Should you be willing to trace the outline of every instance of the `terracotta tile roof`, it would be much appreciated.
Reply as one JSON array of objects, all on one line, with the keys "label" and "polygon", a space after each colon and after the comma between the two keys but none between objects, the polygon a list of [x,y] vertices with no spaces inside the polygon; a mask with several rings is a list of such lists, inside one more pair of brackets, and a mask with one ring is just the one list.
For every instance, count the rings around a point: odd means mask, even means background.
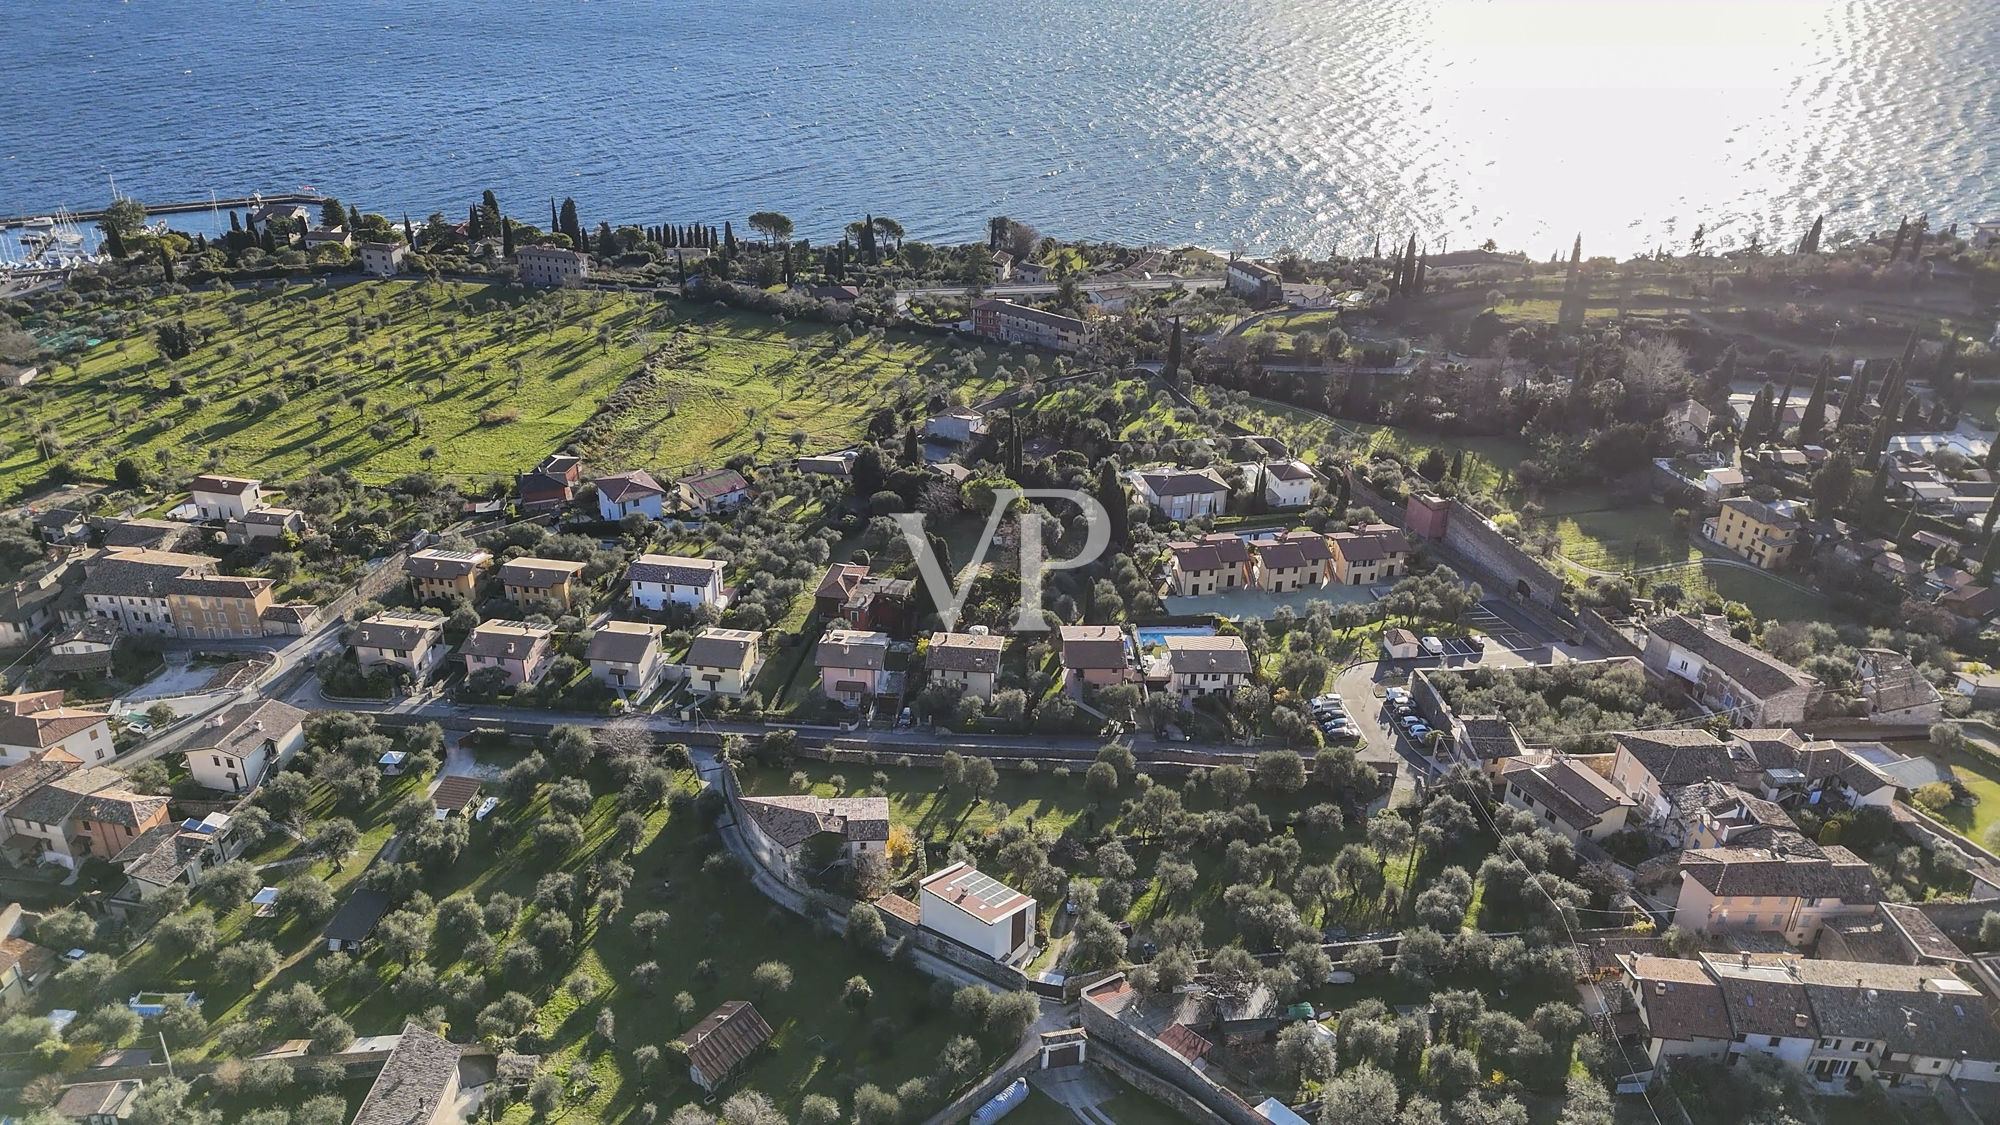
[{"label": "terracotta tile roof", "polygon": [[1063,666],[1076,669],[1125,669],[1128,664],[1126,647],[1122,631],[1118,627],[1109,625],[1066,625],[1059,628]]},{"label": "terracotta tile roof", "polygon": [[680,487],[687,489],[702,500],[711,500],[747,490],[749,486],[742,474],[733,469],[720,469],[683,478],[677,482]]},{"label": "terracotta tile roof", "polygon": [[651,475],[642,469],[598,478],[595,483],[600,496],[614,503],[650,496],[665,496],[665,490]]},{"label": "terracotta tile roof", "polygon": [[1240,637],[1170,635],[1164,639],[1173,673],[1185,675],[1210,674],[1249,674],[1254,669],[1247,648]]},{"label": "terracotta tile roof", "polygon": [[227,495],[240,495],[258,487],[261,482],[257,480],[205,474],[195,477],[190,483],[190,491]]},{"label": "terracotta tile roof", "polygon": [[881,911],[894,916],[914,926],[920,924],[920,911],[916,904],[895,894],[886,894],[873,903]]},{"label": "terracotta tile roof", "polygon": [[1649,622],[1648,629],[1653,636],[1690,652],[1760,699],[1768,699],[1789,691],[1809,688],[1817,682],[1810,676],[1766,653],[1719,631],[1706,628],[1685,614]]},{"label": "terracotta tile roof", "polygon": [[1199,1060],[1212,1051],[1213,1044],[1185,1024],[1175,1023],[1163,1031],[1159,1037],[1159,1043],[1192,1063]]},{"label": "terracotta tile roof", "polygon": [[452,811],[461,810],[479,797],[482,789],[481,778],[459,774],[447,774],[439,781],[432,794],[433,806],[438,809]]}]

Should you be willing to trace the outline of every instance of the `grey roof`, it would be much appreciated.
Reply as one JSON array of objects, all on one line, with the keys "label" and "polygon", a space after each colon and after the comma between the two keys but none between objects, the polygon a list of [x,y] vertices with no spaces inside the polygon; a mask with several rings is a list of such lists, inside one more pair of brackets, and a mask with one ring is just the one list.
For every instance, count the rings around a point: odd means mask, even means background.
[{"label": "grey roof", "polygon": [[1883,1041],[1890,1053],[1906,1052],[1931,1057],[1956,1058],[1962,1050],[1969,1058],[1987,1061],[2000,1060],[2000,1028],[1996,1028],[1984,997],[1942,967],[1789,958],[1789,970],[1794,972],[1808,998],[1823,1034]]},{"label": "grey roof", "polygon": [[52,779],[26,794],[5,814],[9,817],[46,824],[59,824],[67,820],[90,794],[121,784],[125,777],[116,771],[103,767],[89,767]]},{"label": "grey roof", "polygon": [[129,877],[159,886],[168,885],[182,878],[189,864],[209,848],[213,841],[211,837],[200,833],[183,832],[178,823],[169,822],[149,829],[131,842],[112,859]]},{"label": "grey roof", "polygon": [[84,564],[85,577],[81,588],[84,593],[111,596],[165,596],[174,582],[187,574],[213,569],[217,560],[206,556],[159,551],[118,549],[86,560]]},{"label": "grey roof", "polygon": [[389,899],[381,892],[361,887],[353,893],[329,921],[323,932],[326,939],[347,942],[358,942],[367,938],[389,908]]},{"label": "grey roof", "polygon": [[1681,871],[1718,897],[1801,897],[1836,898],[1845,903],[1873,903],[1880,899],[1869,866],[1844,848],[1818,848],[1819,855],[1778,852],[1763,848],[1731,847],[1689,850],[1681,854]]},{"label": "grey roof", "polygon": [[419,577],[456,579],[475,573],[490,562],[490,555],[483,551],[449,551],[434,549],[427,549],[406,556],[404,567],[406,573]]},{"label": "grey roof", "polygon": [[1128,666],[1125,642],[1122,631],[1115,625],[1063,625],[1059,629],[1063,665],[1067,667],[1082,669],[1122,669]]},{"label": "grey roof", "polygon": [[535,625],[523,622],[495,620],[483,623],[471,632],[461,646],[460,653],[497,659],[514,658],[525,658],[538,644],[547,642],[554,632],[552,627]]},{"label": "grey roof", "polygon": [[782,847],[791,848],[820,833],[837,833],[852,841],[886,841],[889,835],[890,811],[888,799],[882,797],[828,798],[806,795],[741,798],[744,808],[762,830]]},{"label": "grey roof", "polygon": [[105,528],[102,545],[107,548],[135,548],[167,551],[180,542],[190,529],[188,525],[155,519],[139,518],[111,522]]},{"label": "grey roof", "polygon": [[1170,468],[1144,471],[1140,475],[1151,492],[1158,497],[1204,494],[1228,493],[1228,486],[1210,470],[1191,471]]},{"label": "grey roof", "polygon": [[266,742],[282,739],[292,730],[302,725],[308,715],[305,711],[279,700],[262,700],[234,704],[202,723],[185,747],[186,752],[218,751],[242,757],[252,754]]},{"label": "grey roof", "polygon": [[434,640],[441,634],[447,620],[443,615],[418,613],[406,611],[393,611],[379,614],[360,623],[350,637],[350,644],[356,647],[366,647],[395,650],[410,650],[417,647],[427,634]]},{"label": "grey roof", "polygon": [[675,585],[705,586],[726,567],[722,561],[690,557],[650,554],[646,554],[629,564],[625,576],[626,582],[652,582]]},{"label": "grey roof", "polygon": [[1618,732],[1613,735],[1618,747],[1636,759],[1661,786],[1685,785],[1712,778],[1730,778],[1734,772],[1726,746],[1705,730],[1671,728],[1642,732]]},{"label": "grey roof", "polygon": [[1657,1038],[1684,1041],[1703,1039],[1729,1039],[1731,1035],[1728,1012],[1722,989],[1699,961],[1639,954],[1619,958],[1638,987],[1646,1011],[1648,1032]]},{"label": "grey roof", "polygon": [[822,668],[864,669],[878,672],[886,667],[889,639],[885,633],[837,629],[827,631],[816,648],[815,663]]},{"label": "grey roof", "polygon": [[1760,699],[1768,699],[1792,690],[1810,688],[1816,681],[1811,677],[1778,659],[1724,633],[1706,628],[1685,614],[1649,622],[1648,630],[1654,636],[1689,651]]},{"label": "grey roof", "polygon": [[773,1036],[773,1030],[748,1001],[728,1001],[721,1005],[693,1027],[674,1040],[671,1045],[686,1056],[691,1066],[713,1083],[739,1066]]},{"label": "grey roof", "polygon": [[1475,759],[1487,761],[1520,756],[1525,749],[1514,725],[1502,716],[1469,716],[1460,720],[1466,734],[1466,748]]},{"label": "grey roof", "polygon": [[455,1088],[461,1049],[415,1023],[408,1023],[353,1119],[352,1125],[410,1125],[433,1120],[445,1099]]},{"label": "grey roof", "polygon": [[1822,1033],[1804,984],[1783,968],[1752,957],[1750,966],[1728,961],[1725,955],[1706,957],[1724,997],[1732,1029],[1735,1034],[1817,1039]]},{"label": "grey roof", "polygon": [[151,820],[166,808],[168,801],[165,797],[140,795],[118,787],[108,787],[85,796],[71,815],[76,819],[118,825],[134,829]]},{"label": "grey roof", "polygon": [[696,636],[691,643],[685,662],[689,666],[719,668],[741,668],[748,653],[761,641],[761,634],[750,630],[707,628]]},{"label": "grey roof", "polygon": [[1560,758],[1542,766],[1530,766],[1523,763],[1506,771],[1505,780],[1529,795],[1568,824],[1579,829],[1587,829],[1599,823],[1607,813],[1621,806],[1628,806],[1633,803],[1607,781],[1586,767],[1568,758]]},{"label": "grey roof", "polygon": [[1936,924],[1929,916],[1915,906],[1885,902],[1878,905],[1878,910],[1889,927],[1894,929],[1918,956],[1935,960],[1958,963],[1970,963],[1970,959]]},{"label": "grey roof", "polygon": [[610,621],[595,631],[585,653],[586,659],[624,663],[639,663],[658,645],[663,626],[621,621]]},{"label": "grey roof", "polygon": [[1230,674],[1249,675],[1254,669],[1246,646],[1239,636],[1191,636],[1169,635],[1165,641],[1171,668],[1174,673],[1187,675],[1206,674]]},{"label": "grey roof", "polygon": [[571,561],[531,557],[520,557],[503,564],[498,571],[503,585],[528,587],[534,589],[550,589],[577,576],[585,569],[585,564]]},{"label": "grey roof", "polygon": [[932,635],[925,667],[933,670],[984,673],[997,673],[1004,648],[1004,639],[998,636],[940,632]]}]

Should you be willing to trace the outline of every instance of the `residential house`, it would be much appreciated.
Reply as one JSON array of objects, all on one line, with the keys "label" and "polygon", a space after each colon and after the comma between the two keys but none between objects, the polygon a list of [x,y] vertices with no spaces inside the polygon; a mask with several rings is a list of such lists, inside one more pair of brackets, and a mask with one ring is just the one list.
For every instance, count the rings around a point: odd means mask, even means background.
[{"label": "residential house", "polygon": [[1010,252],[1003,250],[994,250],[989,259],[994,271],[994,281],[999,282],[1006,282],[1012,278],[1015,258]]},{"label": "residential house", "polygon": [[81,1083],[63,1087],[51,1110],[56,1117],[83,1125],[122,1125],[132,1117],[135,1104],[143,1088],[143,1082],[137,1078]]},{"label": "residential house", "polygon": [[1823,926],[1815,955],[1830,960],[1862,961],[1885,964],[1937,966],[1950,971],[1975,970],[1974,961],[1917,905],[1881,902],[1873,918],[1858,917],[1836,921]]},{"label": "residential house", "polygon": [[1333,534],[1327,537],[1333,552],[1334,579],[1340,585],[1371,586],[1408,574],[1410,545],[1402,530],[1387,524],[1369,524]]},{"label": "residential house", "polygon": [[1282,279],[1278,271],[1268,265],[1245,258],[1237,258],[1230,261],[1226,270],[1225,283],[1229,292],[1249,300],[1276,300],[1282,297]]},{"label": "residential house", "polygon": [[1219,515],[1225,513],[1230,487],[1214,469],[1188,470],[1166,467],[1139,471],[1131,475],[1143,500],[1170,520],[1183,521],[1203,516]]},{"label": "residential house", "polygon": [[827,698],[858,706],[876,695],[887,692],[890,678],[887,661],[891,638],[883,632],[866,632],[844,629],[830,629],[824,633],[815,651],[815,662],[820,672],[822,692]]},{"label": "residential house", "polygon": [[1111,625],[1065,625],[1059,627],[1060,660],[1066,682],[1073,687],[1105,688],[1132,680],[1136,673],[1128,641],[1121,629]]},{"label": "residential house", "polygon": [[232,794],[257,788],[271,774],[283,768],[303,745],[306,712],[278,700],[254,700],[231,705],[201,721],[182,749],[192,779],[209,789]]},{"label": "residential house", "polygon": [[849,285],[805,286],[799,289],[808,298],[819,301],[832,301],[844,304],[859,300],[862,291],[857,287]]},{"label": "residential house", "polygon": [[[1505,771],[1522,760],[1528,752],[1515,726],[1502,716],[1490,715],[1462,717],[1451,715],[1451,738],[1446,752],[1452,760],[1477,768],[1492,784],[1500,785]],[[1409,642],[1412,649],[1417,646],[1413,634]]]},{"label": "residential house", "polygon": [[0,647],[28,647],[66,616],[63,611],[73,605],[67,582],[82,575],[82,571],[66,560],[33,569],[0,587]]},{"label": "residential house", "polygon": [[1110,314],[1125,311],[1135,303],[1143,300],[1142,293],[1127,286],[1114,286],[1088,290],[1084,296],[1089,312],[1101,314]]},{"label": "residential house", "polygon": [[1503,769],[1504,803],[1540,817],[1545,825],[1571,841],[1600,840],[1623,829],[1636,802],[1587,765],[1569,756],[1558,756],[1548,762],[1536,764],[1516,758]]},{"label": "residential house", "polygon": [[407,1022],[355,1115],[351,1125],[456,1125],[463,1118],[459,1108],[461,1048],[415,1022]]},{"label": "residential house", "polygon": [[676,492],[679,505],[685,510],[703,516],[732,511],[747,503],[751,497],[750,486],[742,474],[732,469],[720,469],[684,477],[676,482]]},{"label": "residential house", "polygon": [[224,541],[231,546],[259,546],[270,550],[282,542],[287,535],[298,537],[306,532],[308,525],[304,512],[295,509],[280,507],[263,507],[247,513],[241,517],[231,517],[225,521]]},{"label": "residential house", "polygon": [[1703,404],[1692,398],[1687,398],[1670,408],[1663,419],[1663,432],[1668,444],[1685,451],[1699,450],[1705,447],[1713,413]]},{"label": "residential house", "polygon": [[1091,339],[1090,329],[1085,321],[1069,316],[1019,304],[1004,298],[982,298],[972,303],[973,330],[975,334],[1009,344],[1038,347],[1068,353],[1081,351]]},{"label": "residential house", "polygon": [[581,459],[560,453],[547,456],[532,470],[517,475],[517,492],[524,510],[534,510],[557,506],[570,502],[581,477]]},{"label": "residential house", "polygon": [[239,857],[246,842],[232,834],[233,818],[223,813],[211,813],[200,820],[168,821],[152,826],[117,853],[111,861],[125,873],[127,882],[112,897],[109,906],[121,912],[149,901],[178,883],[196,884],[207,870]]},{"label": "residential house", "polygon": [[598,627],[593,633],[585,654],[590,663],[593,677],[627,698],[642,697],[659,683],[667,668],[661,642],[666,626],[646,623],[612,620]]},{"label": "residential house", "polygon": [[1815,1093],[1847,1093],[1856,1083],[1872,1081],[1883,1086],[1933,1088],[1942,1081],[1990,1083],[2000,1079],[2000,1035],[1985,997],[1946,968],[1799,956],[1795,954],[1703,953],[1697,961],[1628,953],[1617,956],[1626,984],[1636,1000],[1648,1057],[1656,1064],[1673,1056],[1712,1057],[1734,1064],[1743,1054],[1764,1054],[1805,1075]]},{"label": "residential house", "polygon": [[110,761],[116,753],[106,711],[66,706],[61,689],[0,695],[0,766],[8,766],[50,753],[92,765]]},{"label": "residential house", "polygon": [[70,813],[69,826],[72,836],[83,844],[89,856],[111,860],[144,833],[168,822],[168,801],[166,797],[137,794],[125,788],[121,777],[111,784],[83,795]]},{"label": "residential house", "polygon": [[9,387],[24,387],[32,383],[38,376],[38,368],[32,365],[20,365],[0,363],[0,386]]},{"label": "residential house", "polygon": [[914,589],[913,581],[874,575],[865,564],[836,563],[829,566],[815,592],[815,611],[823,621],[842,621],[848,628],[864,631],[881,631],[900,637],[907,633],[909,625],[909,606]]},{"label": "residential house", "polygon": [[1713,779],[1733,778],[1736,768],[1726,745],[1706,730],[1667,728],[1642,732],[1620,732],[1613,736],[1617,746],[1610,777],[1613,783],[1638,803],[1638,814],[1642,820],[1667,820],[1672,810],[1672,790]]},{"label": "residential house", "polygon": [[831,453],[798,457],[794,462],[795,467],[802,475],[834,476],[844,478],[851,474],[853,464],[858,454],[857,450],[849,449]]},{"label": "residential house", "polygon": [[1942,697],[1936,686],[1902,653],[1891,650],[1871,648],[1862,650],[1857,659],[1862,695],[1868,707],[1870,720],[1879,723],[1912,724],[1928,725],[1942,717]]},{"label": "residential house", "polygon": [[1265,502],[1272,508],[1300,508],[1310,505],[1316,475],[1303,461],[1296,459],[1270,461],[1263,466]]},{"label": "residential house", "polygon": [[1170,578],[1174,593],[1184,597],[1200,596],[1250,586],[1255,579],[1255,566],[1249,546],[1240,536],[1227,533],[1215,533],[1204,536],[1199,541],[1178,541],[1169,543],[1170,559]]},{"label": "residential house", "polygon": [[635,605],[648,610],[661,610],[671,605],[689,608],[711,607],[719,610],[727,604],[722,580],[726,563],[718,560],[648,553],[628,565],[625,575],[629,596]]},{"label": "residential house", "polygon": [[525,246],[517,248],[515,258],[520,281],[526,287],[564,287],[577,285],[590,275],[590,255],[580,251],[546,246]]},{"label": "residential house", "polygon": [[1295,309],[1329,309],[1335,306],[1337,298],[1334,290],[1324,285],[1313,283],[1282,283],[1281,288],[1281,298],[1287,307]]},{"label": "residential house", "polygon": [[1703,533],[1709,539],[1765,570],[1774,570],[1789,565],[1800,541],[1798,520],[1776,508],[1747,497],[1739,496],[1723,500],[1717,516],[1704,520]]},{"label": "residential house", "polygon": [[42,542],[52,545],[73,545],[85,543],[90,539],[91,529],[87,514],[79,509],[64,507],[45,509],[35,514],[32,522]]},{"label": "residential house", "polygon": [[505,684],[517,688],[537,684],[553,662],[553,627],[517,621],[495,620],[484,622],[470,632],[459,649],[470,677],[492,668],[503,669]]},{"label": "residential house", "polygon": [[1036,900],[961,862],[950,864],[920,881],[918,903],[922,927],[996,960],[1008,963],[1031,947],[1035,934]]},{"label": "residential house", "polygon": [[1682,686],[1693,701],[1711,714],[1726,716],[1732,725],[1760,727],[1796,726],[1803,722],[1807,708],[1819,688],[1816,679],[1730,635],[1725,624],[1683,615],[1653,619],[1648,624],[1643,660],[1650,673]]},{"label": "residential house", "polygon": [[309,252],[325,245],[337,245],[345,248],[353,245],[353,236],[344,226],[337,225],[329,227],[316,227],[306,230],[299,240],[301,248]]},{"label": "residential house", "polygon": [[424,682],[446,656],[441,637],[448,619],[440,614],[402,610],[386,610],[359,623],[348,638],[363,673],[384,667],[404,670],[418,683]]},{"label": "residential house", "polygon": [[730,697],[741,696],[749,691],[761,662],[761,633],[755,630],[706,628],[694,637],[684,662],[688,683],[697,691]]},{"label": "residential house", "polygon": [[1398,627],[1385,630],[1380,640],[1386,660],[1416,660],[1421,654],[1420,642],[1416,634],[1405,628]]},{"label": "residential house", "polygon": [[645,470],[636,470],[597,478],[595,483],[601,520],[615,522],[629,515],[638,514],[655,521],[662,517],[665,489]]},{"label": "residential house", "polygon": [[1700,479],[1701,490],[1709,501],[1714,502],[1742,493],[1747,486],[1747,478],[1741,470],[1731,467],[1719,467],[1706,470]]},{"label": "residential house", "polygon": [[990,430],[983,413],[967,407],[953,407],[928,419],[923,428],[923,435],[926,439],[957,444],[965,444],[986,436]]},{"label": "residential house", "polygon": [[1018,283],[1032,285],[1048,283],[1051,271],[1049,266],[1028,261],[1015,261],[1012,271],[1012,279]]},{"label": "residential house", "polygon": [[[741,797],[739,803],[744,815],[740,822],[752,829],[743,838],[770,868],[798,870],[807,858],[820,867],[839,858],[851,863],[863,855],[885,855],[890,832],[890,812],[888,800],[882,797],[838,798],[799,795],[789,796]],[[815,841],[826,846],[808,846]]]},{"label": "residential house", "polygon": [[1962,666],[1956,677],[1955,688],[1959,693],[1972,699],[1976,707],[1990,708],[2000,704],[2000,672],[1990,670],[1982,671]]},{"label": "residential house", "polygon": [[1672,815],[1678,830],[1666,833],[1672,846],[1694,849],[1783,847],[1798,850],[1803,837],[1781,805],[1754,795],[1729,782],[1709,780],[1683,787],[1672,795]]},{"label": "residential house", "polygon": [[957,684],[964,696],[983,700],[990,699],[995,689],[1004,647],[1003,638],[980,631],[970,633],[938,632],[931,635],[925,665],[930,683]]},{"label": "residential house", "polygon": [[239,519],[262,506],[259,480],[206,474],[194,477],[190,484],[191,499],[200,520],[221,521],[233,518]]},{"label": "residential house", "polygon": [[[38,782],[9,804],[5,813],[6,836],[3,849],[21,863],[47,862],[73,870],[92,853],[108,859],[139,834],[166,818],[166,798],[138,796],[123,788],[125,775],[104,767],[71,768],[68,763],[43,761],[19,779],[8,777],[8,789],[26,788],[27,782]],[[86,806],[86,801],[101,793],[102,797]]]},{"label": "residential house", "polygon": [[[60,962],[57,953],[24,938],[14,935],[11,928],[0,930],[0,1014],[11,1012],[27,1005],[44,982],[53,976]],[[18,904],[10,904],[8,909],[18,915]]]},{"label": "residential house", "polygon": [[524,608],[540,606],[560,607],[568,604],[574,592],[573,585],[585,569],[585,563],[563,560],[523,556],[503,563],[498,571],[504,596],[516,605]]},{"label": "residential house", "polygon": [[217,575],[215,559],[206,556],[123,549],[104,552],[84,562],[84,579],[80,587],[88,614],[116,623],[127,634],[187,638],[263,637],[262,613],[273,604],[271,579]]},{"label": "residential house", "polygon": [[49,638],[47,654],[39,663],[42,670],[63,675],[106,676],[110,673],[115,653],[124,635],[111,620],[87,618]]},{"label": "residential house", "polygon": [[385,278],[392,277],[401,272],[409,251],[408,247],[400,241],[386,242],[363,242],[358,245],[357,251],[362,273],[367,276]]},{"label": "residential house", "polygon": [[1258,587],[1271,592],[1291,592],[1326,584],[1332,573],[1333,552],[1327,538],[1315,532],[1295,530],[1281,533],[1277,537],[1254,540],[1250,546],[1256,557]]},{"label": "residential house", "polygon": [[1186,702],[1197,696],[1229,692],[1250,682],[1255,669],[1246,646],[1240,637],[1171,635],[1165,638],[1167,652],[1168,688]]},{"label": "residential house", "polygon": [[1753,932],[1774,935],[1798,946],[1812,942],[1826,921],[1849,915],[1874,913],[1881,896],[1869,864],[1844,847],[1811,845],[1799,850],[1731,846],[1682,852],[1674,924],[1695,933]]},{"label": "residential house", "polygon": [[716,1008],[693,1027],[669,1044],[688,1061],[690,1080],[706,1091],[712,1092],[742,1069],[773,1037],[772,1029],[750,1002],[728,1001]]},{"label": "residential house", "polygon": [[455,551],[424,548],[405,557],[404,570],[411,580],[413,596],[420,602],[475,600],[480,574],[491,566],[492,556],[486,550]]}]

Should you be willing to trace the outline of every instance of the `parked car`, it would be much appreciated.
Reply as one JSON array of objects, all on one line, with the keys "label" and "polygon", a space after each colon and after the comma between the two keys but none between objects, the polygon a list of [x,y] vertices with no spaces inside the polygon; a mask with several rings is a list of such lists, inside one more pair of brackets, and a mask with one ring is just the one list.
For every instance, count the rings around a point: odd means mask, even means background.
[{"label": "parked car", "polygon": [[1443,642],[1437,636],[1427,636],[1422,638],[1421,643],[1422,650],[1428,655],[1434,657],[1442,656],[1444,652]]}]

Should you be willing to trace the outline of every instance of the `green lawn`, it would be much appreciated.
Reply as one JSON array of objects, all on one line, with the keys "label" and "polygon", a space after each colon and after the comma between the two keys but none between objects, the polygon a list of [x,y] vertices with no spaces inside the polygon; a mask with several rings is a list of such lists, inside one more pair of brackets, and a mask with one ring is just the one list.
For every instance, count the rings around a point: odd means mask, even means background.
[{"label": "green lawn", "polygon": [[[591,448],[595,468],[677,467],[743,453],[789,454],[795,432],[809,451],[829,448],[857,437],[865,415],[951,356],[947,341],[899,332],[842,345],[820,325],[604,291],[534,293],[503,286],[372,282],[342,286],[212,292],[88,307],[67,319],[31,318],[27,326],[45,340],[80,337],[102,340],[0,400],[0,493],[13,494],[43,477],[55,456],[85,475],[109,479],[119,458],[130,456],[144,469],[194,470],[212,462],[224,470],[283,480],[311,468],[345,468],[378,483],[424,468],[462,479],[511,474],[562,444],[652,352],[654,383]],[[154,331],[183,321],[200,344],[179,361],[162,357]],[[974,398],[993,389],[993,367],[1006,353],[992,353],[970,377],[948,376]]]},{"label": "green lawn", "polygon": [[1942,818],[1970,840],[1984,845],[1987,831],[2000,819],[2000,747],[1975,738],[1974,743],[1985,748],[1986,753],[1947,750],[1928,742],[1899,746],[1905,752],[1918,753],[1949,766],[1958,778],[1978,800],[1973,806],[1956,805],[1946,810]]}]

